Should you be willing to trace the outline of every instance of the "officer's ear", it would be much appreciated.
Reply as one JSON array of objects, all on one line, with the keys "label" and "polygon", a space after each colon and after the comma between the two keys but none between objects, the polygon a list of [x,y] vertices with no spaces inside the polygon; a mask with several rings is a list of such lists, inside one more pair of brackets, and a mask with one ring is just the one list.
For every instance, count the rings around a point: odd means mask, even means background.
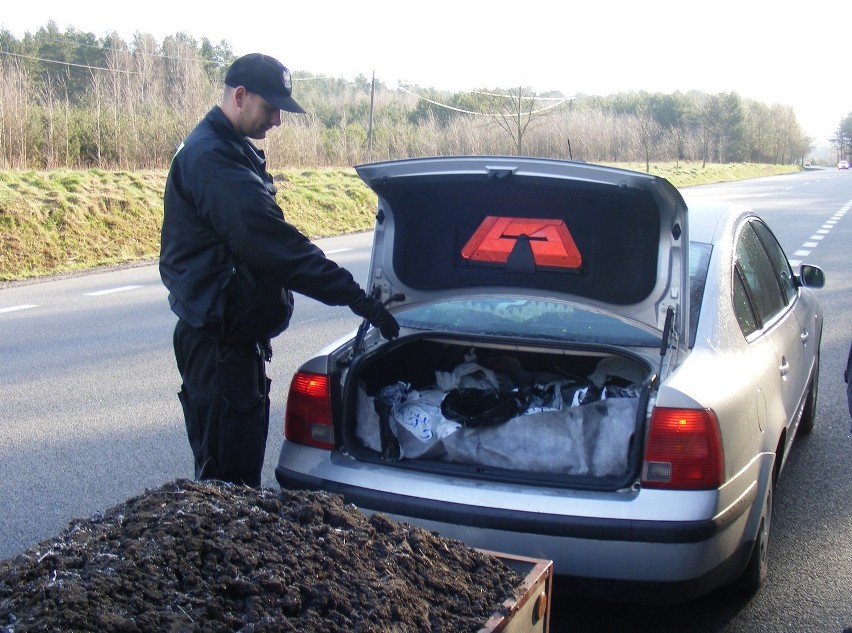
[{"label": "officer's ear", "polygon": [[243,86],[238,86],[234,89],[233,96],[234,102],[238,108],[242,108],[245,103],[248,93],[247,89]]}]

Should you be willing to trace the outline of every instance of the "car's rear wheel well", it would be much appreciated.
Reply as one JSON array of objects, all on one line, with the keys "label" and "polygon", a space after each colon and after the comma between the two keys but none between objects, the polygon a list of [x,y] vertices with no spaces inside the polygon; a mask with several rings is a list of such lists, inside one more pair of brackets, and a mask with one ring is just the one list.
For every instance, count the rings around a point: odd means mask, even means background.
[{"label": "car's rear wheel well", "polygon": [[813,430],[816,419],[816,412],[819,383],[819,353],[817,352],[815,359],[815,363],[808,389],[806,399],[799,422],[798,431],[803,435],[807,435]]},{"label": "car's rear wheel well", "polygon": [[785,429],[782,433],[775,450],[775,459],[773,464],[772,477],[773,484],[778,483],[787,445],[786,440],[787,433]]},{"label": "car's rear wheel well", "polygon": [[760,517],[756,533],[747,563],[739,577],[733,583],[733,589],[738,593],[750,596],[757,592],[763,584],[767,575],[769,542],[776,484],[780,473],[781,455],[785,446],[783,434],[776,449],[776,453],[772,468],[761,503]]}]

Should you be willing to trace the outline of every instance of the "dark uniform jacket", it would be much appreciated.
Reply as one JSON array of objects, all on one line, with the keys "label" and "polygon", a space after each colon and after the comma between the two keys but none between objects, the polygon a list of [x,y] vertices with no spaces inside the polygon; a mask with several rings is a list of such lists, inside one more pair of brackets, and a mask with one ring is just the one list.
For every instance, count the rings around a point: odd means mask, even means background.
[{"label": "dark uniform jacket", "polygon": [[852,345],[850,347],[846,370],[844,372],[844,380],[847,385],[847,399],[850,416],[852,416]]},{"label": "dark uniform jacket", "polygon": [[164,212],[161,240],[160,271],[174,313],[191,326],[249,342],[274,336],[286,327],[292,307],[291,289],[329,305],[348,305],[365,294],[349,273],[329,259],[285,218],[275,199],[275,189],[266,168],[263,152],[237,133],[218,106],[213,108],[184,141],[173,158],[165,189]]}]

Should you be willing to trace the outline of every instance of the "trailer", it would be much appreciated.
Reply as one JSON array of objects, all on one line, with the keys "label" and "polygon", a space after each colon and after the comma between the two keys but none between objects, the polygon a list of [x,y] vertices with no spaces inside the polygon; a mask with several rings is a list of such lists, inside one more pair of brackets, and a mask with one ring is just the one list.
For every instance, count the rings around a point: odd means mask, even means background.
[{"label": "trailer", "polygon": [[502,561],[510,568],[524,576],[520,588],[520,595],[513,599],[507,599],[489,619],[478,633],[548,633],[550,625],[550,611],[553,586],[553,561],[533,558],[486,550],[478,550]]}]

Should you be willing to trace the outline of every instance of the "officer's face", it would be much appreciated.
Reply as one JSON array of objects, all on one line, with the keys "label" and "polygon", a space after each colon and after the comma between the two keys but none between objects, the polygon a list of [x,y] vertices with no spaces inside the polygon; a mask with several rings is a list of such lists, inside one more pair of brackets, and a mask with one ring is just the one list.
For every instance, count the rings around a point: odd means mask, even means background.
[{"label": "officer's face", "polygon": [[258,95],[247,91],[238,98],[239,109],[236,126],[238,132],[247,137],[254,139],[263,139],[268,131],[281,124],[281,117],[280,110]]}]

